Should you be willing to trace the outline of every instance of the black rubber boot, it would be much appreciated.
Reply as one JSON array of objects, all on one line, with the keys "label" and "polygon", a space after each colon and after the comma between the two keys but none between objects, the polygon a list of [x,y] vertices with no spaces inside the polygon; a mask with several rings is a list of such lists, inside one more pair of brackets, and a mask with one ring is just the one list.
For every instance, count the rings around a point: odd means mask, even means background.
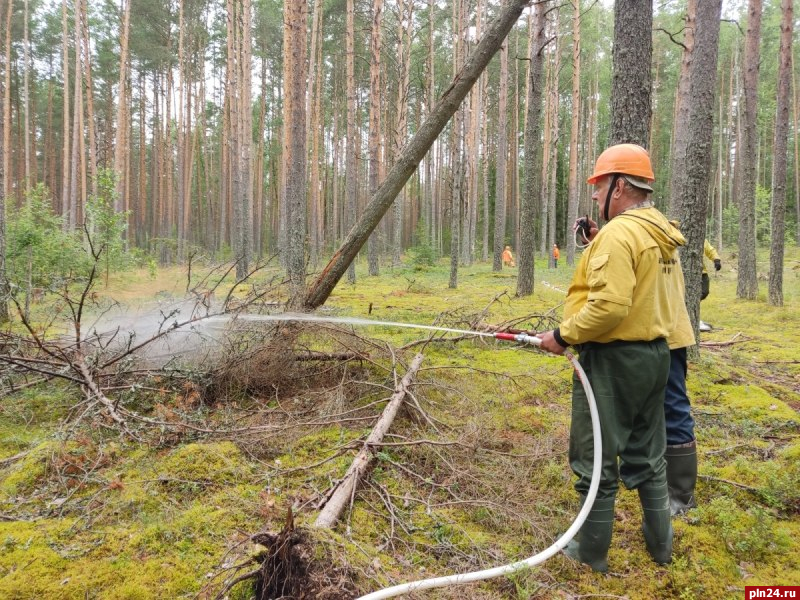
[{"label": "black rubber boot", "polygon": [[594,571],[604,573],[608,570],[607,557],[612,535],[615,497],[611,497],[595,501],[587,518],[577,535],[567,545],[563,550],[566,555],[575,560],[589,565]]},{"label": "black rubber boot", "polygon": [[673,534],[667,485],[661,481],[651,479],[641,485],[638,489],[640,501],[643,511],[643,519],[642,528],[648,551],[656,563],[663,565],[671,563]]},{"label": "black rubber boot", "polygon": [[667,465],[667,480],[669,491],[670,508],[672,516],[685,513],[688,509],[696,507],[695,494],[695,489],[697,477],[697,462],[696,439],[689,443],[680,445],[667,446],[665,454]]}]

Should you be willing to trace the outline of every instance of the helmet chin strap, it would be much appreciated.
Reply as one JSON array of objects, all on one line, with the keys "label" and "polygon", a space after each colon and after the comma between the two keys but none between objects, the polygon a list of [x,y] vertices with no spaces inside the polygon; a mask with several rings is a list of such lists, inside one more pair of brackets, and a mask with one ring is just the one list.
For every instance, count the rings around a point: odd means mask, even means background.
[{"label": "helmet chin strap", "polygon": [[620,179],[621,175],[617,173],[615,173],[612,178],[608,191],[604,207],[604,211],[603,217],[606,222],[610,221],[609,214],[609,208],[612,195],[617,182]]}]

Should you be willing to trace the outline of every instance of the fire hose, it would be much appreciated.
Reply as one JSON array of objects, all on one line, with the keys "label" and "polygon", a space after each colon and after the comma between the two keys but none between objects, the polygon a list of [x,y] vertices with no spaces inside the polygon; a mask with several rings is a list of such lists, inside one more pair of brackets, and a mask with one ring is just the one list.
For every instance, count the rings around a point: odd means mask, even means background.
[{"label": "fire hose", "polygon": [[[528,558],[505,565],[478,571],[426,579],[393,586],[364,595],[356,600],[379,600],[417,591],[490,579],[516,572],[542,563],[562,550],[577,533],[583,524],[592,508],[599,487],[602,458],[602,449],[600,423],[595,398],[587,377],[579,362],[571,353],[567,352],[565,356],[572,364],[586,394],[592,422],[594,459],[590,486],[584,504],[570,527],[548,548]],[[494,333],[493,338],[540,346],[541,338],[524,333]]]}]

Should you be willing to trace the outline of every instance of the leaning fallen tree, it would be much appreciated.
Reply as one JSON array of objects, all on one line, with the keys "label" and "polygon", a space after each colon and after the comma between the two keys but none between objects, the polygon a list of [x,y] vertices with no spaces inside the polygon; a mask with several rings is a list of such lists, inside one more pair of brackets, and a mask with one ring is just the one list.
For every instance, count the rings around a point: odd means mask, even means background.
[{"label": "leaning fallen tree", "polygon": [[304,301],[305,307],[312,310],[324,304],[332,291],[417,167],[498,50],[525,8],[531,0],[509,0],[501,8],[498,14],[488,27],[485,33],[433,110],[401,152],[385,179],[375,192],[360,218],[319,276],[309,288]]}]

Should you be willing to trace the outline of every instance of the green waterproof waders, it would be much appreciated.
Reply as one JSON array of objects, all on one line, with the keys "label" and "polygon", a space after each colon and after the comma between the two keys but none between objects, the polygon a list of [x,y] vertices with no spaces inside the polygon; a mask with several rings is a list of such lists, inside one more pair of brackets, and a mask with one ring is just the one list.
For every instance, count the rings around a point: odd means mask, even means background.
[{"label": "green waterproof waders", "polygon": [[566,555],[575,560],[589,565],[595,571],[605,573],[608,569],[607,557],[612,535],[615,497],[595,501],[587,518],[576,536],[567,545],[563,550]]},{"label": "green waterproof waders", "polygon": [[647,549],[656,563],[663,565],[671,562],[673,534],[670,511],[669,498],[666,485],[660,477],[642,484],[638,489],[639,497],[643,512],[643,518],[642,527]]},{"label": "green waterproof waders", "polygon": [[[669,350],[664,339],[647,342],[614,342],[606,344],[586,343],[580,348],[580,363],[589,378],[595,397],[600,418],[603,450],[602,465],[597,499],[574,544],[565,549],[566,553],[602,572],[607,569],[607,554],[612,532],[614,502],[620,478],[628,489],[638,489],[644,512],[643,526],[648,549],[656,562],[665,563],[670,560],[672,540],[664,454],[666,446],[666,432],[664,412],[664,391],[668,377],[670,361]],[[569,454],[570,464],[577,477],[575,489],[584,498],[590,486],[594,454],[591,418],[582,386],[576,375],[573,380],[572,414]]]},{"label": "green waterproof waders", "polygon": [[667,466],[667,481],[669,489],[669,496],[671,515],[677,515],[685,513],[688,509],[696,507],[695,494],[695,488],[697,477],[697,462],[696,439],[689,443],[672,446],[667,446],[665,454]]}]

